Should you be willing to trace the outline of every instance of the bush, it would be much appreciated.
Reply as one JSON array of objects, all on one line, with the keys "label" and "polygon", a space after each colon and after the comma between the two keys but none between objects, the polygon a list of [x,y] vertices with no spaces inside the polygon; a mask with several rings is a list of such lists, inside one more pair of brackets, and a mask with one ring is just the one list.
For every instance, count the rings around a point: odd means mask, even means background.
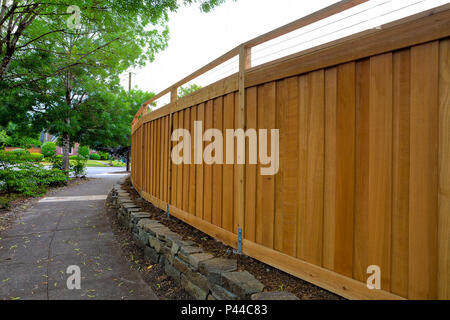
[{"label": "bush", "polygon": [[110,155],[108,153],[104,152],[99,152],[99,154],[101,158],[101,160],[108,160],[110,159]]},{"label": "bush", "polygon": [[85,146],[80,146],[78,150],[78,156],[83,157],[85,159],[89,159],[89,154],[90,152],[89,147]]},{"label": "bush", "polygon": [[76,155],[71,155],[70,157],[69,155],[69,160],[77,160],[80,158]]},{"label": "bush", "polygon": [[44,155],[40,153],[31,153],[29,156],[31,162],[39,162],[43,161],[44,157]]},{"label": "bush", "polygon": [[56,155],[49,159],[52,164],[52,169],[63,170],[63,156],[61,155]]},{"label": "bush", "polygon": [[47,142],[43,144],[41,148],[42,154],[45,156],[43,157],[49,158],[53,157],[56,153],[56,144],[52,142]]},{"label": "bush", "polygon": [[71,171],[72,171],[74,176],[83,178],[86,177],[87,173],[86,168],[87,163],[87,159],[85,159],[82,157],[77,157],[77,158],[73,163],[71,166]]},{"label": "bush", "polygon": [[99,154],[94,154],[96,153],[92,154],[91,153],[90,158],[92,160],[101,160],[101,158]]},{"label": "bush", "polygon": [[39,196],[46,192],[48,187],[60,186],[66,184],[67,180],[65,175],[61,170],[51,169],[52,170],[46,169],[43,166],[30,163],[22,163],[18,165],[8,165],[3,162],[0,172],[0,188],[10,193],[19,193],[28,196]]}]

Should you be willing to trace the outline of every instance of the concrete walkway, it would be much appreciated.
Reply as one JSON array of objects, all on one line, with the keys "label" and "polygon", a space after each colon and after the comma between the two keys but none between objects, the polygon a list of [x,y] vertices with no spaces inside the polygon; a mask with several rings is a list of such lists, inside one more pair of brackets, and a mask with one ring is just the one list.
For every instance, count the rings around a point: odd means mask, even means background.
[{"label": "concrete walkway", "polygon": [[[130,269],[129,264],[120,257],[120,245],[114,241],[114,237],[106,216],[105,199],[113,184],[119,180],[121,175],[108,175],[77,186],[66,188],[44,199],[22,214],[12,228],[0,235],[0,300],[21,299],[57,300],[62,299],[157,299],[156,295],[145,283],[137,272]],[[79,266],[81,273],[81,290],[68,290],[67,279],[72,275],[66,273],[68,266]]]}]

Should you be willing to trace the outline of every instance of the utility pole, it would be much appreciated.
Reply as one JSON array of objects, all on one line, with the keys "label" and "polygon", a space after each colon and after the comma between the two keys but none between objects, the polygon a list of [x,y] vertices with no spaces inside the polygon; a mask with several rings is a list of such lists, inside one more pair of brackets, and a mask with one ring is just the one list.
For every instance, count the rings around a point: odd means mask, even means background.
[{"label": "utility pole", "polygon": [[[129,172],[130,170],[130,147],[127,151],[126,167],[126,171]],[[129,93],[131,92],[132,84],[132,72],[129,72],[129,90],[128,88]]]}]

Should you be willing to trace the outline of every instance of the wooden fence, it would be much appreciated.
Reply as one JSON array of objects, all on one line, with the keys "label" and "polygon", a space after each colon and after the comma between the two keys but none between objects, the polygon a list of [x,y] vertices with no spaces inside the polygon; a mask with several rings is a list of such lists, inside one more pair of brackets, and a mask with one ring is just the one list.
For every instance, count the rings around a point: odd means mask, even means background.
[{"label": "wooden fence", "polygon": [[[132,129],[132,183],[143,197],[172,215],[233,247],[238,248],[239,230],[242,229],[242,249],[245,254],[348,298],[361,299],[450,299],[449,272],[450,187],[450,6],[445,6],[385,25],[379,30],[371,30],[250,69],[250,47],[281,34],[280,29],[231,51],[240,55],[240,72],[178,100],[175,92],[182,81],[157,96],[172,92],[172,103],[153,112],[145,113],[149,100],[136,116]],[[182,127],[194,132],[194,121],[202,121],[205,129],[252,128],[279,129],[280,169],[275,176],[260,176],[261,164],[231,165],[174,165],[170,159],[171,148],[176,144],[170,140],[172,131]],[[371,264],[381,267],[381,290],[369,290],[366,285],[367,269]],[[350,6],[365,1],[345,1],[319,12],[320,18]],[[296,28],[318,17],[313,15],[296,24]],[[209,66],[214,66],[230,57],[230,53]]]}]

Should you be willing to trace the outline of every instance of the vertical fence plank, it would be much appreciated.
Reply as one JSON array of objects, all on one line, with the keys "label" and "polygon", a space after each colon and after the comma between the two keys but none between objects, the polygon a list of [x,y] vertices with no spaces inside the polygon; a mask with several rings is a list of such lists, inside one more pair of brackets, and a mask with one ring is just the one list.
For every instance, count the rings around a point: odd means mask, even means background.
[{"label": "vertical fence plank", "polygon": [[337,97],[337,68],[325,69],[325,154],[324,199],[324,221],[323,244],[323,267],[334,271],[335,243],[336,219],[336,167],[336,151]]},{"label": "vertical fence plank", "polygon": [[[257,197],[257,164],[250,164],[249,159],[249,143],[246,143],[246,171],[245,185],[246,189],[245,206],[245,232],[244,230],[245,239],[255,242],[256,240],[256,219]],[[246,89],[246,119],[247,129],[258,129],[258,115],[257,100],[258,90],[255,86],[251,88]]]},{"label": "vertical fence plank", "polygon": [[188,212],[193,215],[196,215],[196,204],[195,200],[196,196],[196,187],[197,183],[196,178],[197,180],[196,173],[196,166],[194,162],[194,149],[195,145],[194,136],[194,124],[197,119],[197,113],[198,107],[194,105],[191,109],[190,125],[191,141],[191,157],[190,172],[189,177],[190,175],[189,192],[189,205]]},{"label": "vertical fence plank", "polygon": [[[268,175],[262,177],[263,197],[262,202],[263,214],[262,219],[263,223],[262,230],[262,244],[269,248],[273,248],[274,232],[275,197],[275,180],[274,176]],[[261,106],[265,109],[263,121],[264,125],[263,129],[267,129],[268,132],[267,137],[267,151],[269,155],[272,149],[271,138],[271,129],[275,129],[276,119],[276,87],[275,82],[271,82],[264,85],[264,99]],[[262,173],[258,172],[259,176]]]},{"label": "vertical fence plank", "polygon": [[[204,172],[203,157],[202,153],[202,159],[201,164],[195,165],[197,166],[196,187],[196,216],[203,219],[204,218],[203,211],[203,206],[204,200],[203,202],[204,190]],[[203,127],[205,126],[205,104],[203,103],[198,106],[197,113],[197,120],[201,122]],[[201,149],[203,151],[203,140],[202,138]]]},{"label": "vertical fence plank", "polygon": [[391,235],[392,189],[392,53],[370,57],[370,97],[369,120],[369,210],[368,221],[370,226],[368,252],[368,264],[380,266],[381,271],[381,289],[390,291]]},{"label": "vertical fence plank", "polygon": [[322,265],[323,230],[323,192],[324,170],[324,72],[321,70],[309,74],[303,78],[301,89],[300,112],[300,136],[302,137],[299,167],[302,173],[300,182],[301,184],[300,193],[302,205],[299,212],[299,226],[298,257],[304,260],[318,265]]},{"label": "vertical fence plank", "polygon": [[[183,208],[183,177],[184,179],[183,172],[183,164],[179,164],[178,166],[177,164],[177,195],[176,206],[179,210]],[[183,130],[184,126],[184,114],[183,110],[178,112],[178,128]],[[184,137],[180,138],[180,142],[182,141],[181,139],[184,139]],[[183,154],[183,153],[179,154],[182,158]]]},{"label": "vertical fence plank", "polygon": [[369,226],[368,217],[369,211],[368,207],[369,191],[369,128],[370,86],[370,59],[365,59],[356,63],[356,175],[355,188],[354,251],[353,277],[359,281],[363,281],[367,278],[368,254],[368,248]]},{"label": "vertical fence plank", "polygon": [[411,49],[411,126],[410,193],[409,266],[409,299],[435,299],[437,292],[437,246],[438,176],[438,148],[437,144],[439,123],[438,118],[438,70],[439,48],[438,42],[416,46]]},{"label": "vertical fence plank", "polygon": [[279,169],[278,173],[275,177],[275,202],[274,235],[274,249],[278,251],[282,251],[283,245],[283,239],[286,235],[283,232],[283,217],[286,213],[284,210],[285,192],[287,191],[285,185],[285,156],[287,151],[287,144],[285,132],[286,128],[286,114],[288,106],[288,97],[287,78],[277,82],[276,85],[276,128],[280,130],[279,137],[280,138],[279,143]]},{"label": "vertical fence plank", "polygon": [[[182,206],[180,209],[184,210],[184,211],[188,212],[189,208],[190,178],[190,165],[185,163],[181,166],[183,166],[183,180],[182,187],[183,193],[182,200]],[[191,108],[188,108],[183,111],[184,115],[184,121],[183,128],[189,131],[190,131],[191,116],[190,111],[191,113]],[[184,139],[189,140],[189,138],[187,135],[183,137],[183,142],[185,140]],[[187,154],[190,150],[184,150]]]},{"label": "vertical fence plank", "polygon": [[155,160],[155,164],[156,168],[155,173],[155,187],[156,191],[155,196],[159,199],[161,199],[159,185],[160,187],[160,175],[161,171],[160,164],[161,144],[161,119],[157,119],[156,122],[156,133],[155,131],[156,146],[155,151],[156,149]]},{"label": "vertical fence plank", "polygon": [[[171,172],[170,176],[171,180],[171,199],[170,204],[174,206],[177,206],[177,196],[178,192],[177,183],[178,179],[177,175],[178,175],[177,165],[175,165],[173,161],[170,161],[171,165]],[[173,128],[172,132],[178,129],[179,122],[178,118],[179,114],[175,112],[172,116],[172,124]],[[172,149],[177,143],[171,141]]]},{"label": "vertical fence plank", "polygon": [[224,151],[223,179],[222,194],[222,226],[224,229],[233,232],[233,227],[234,195],[234,168],[233,164],[226,164],[227,154],[226,150],[227,146],[226,141],[226,129],[234,129],[234,109],[235,107],[234,102],[235,100],[233,92],[224,97],[223,118]]},{"label": "vertical fence plank", "polygon": [[450,106],[450,40],[447,39],[440,42],[440,71],[439,86],[440,90],[439,95],[440,120],[439,133],[439,215],[438,248],[438,299],[450,299],[450,199]]},{"label": "vertical fence plank", "polygon": [[297,224],[298,210],[297,205],[298,183],[297,175],[291,173],[298,172],[298,131],[298,117],[299,111],[298,107],[299,103],[298,88],[298,77],[295,77],[287,79],[287,102],[286,111],[283,117],[285,118],[284,127],[279,129],[285,131],[284,141],[286,154],[283,158],[285,173],[283,176],[284,186],[285,186],[282,209],[283,207],[282,224],[282,246],[281,251],[295,257],[297,244]]},{"label": "vertical fence plank", "polygon": [[335,252],[334,271],[350,277],[352,276],[353,262],[354,195],[355,175],[355,107],[356,99],[355,94],[356,90],[355,85],[355,63],[351,62],[338,66],[337,71],[337,95],[336,128],[336,195],[335,202],[336,209],[335,217],[336,221],[335,240]]},{"label": "vertical fence plank", "polygon": [[[213,166],[213,183],[212,214],[212,223],[217,226],[222,227],[222,186],[223,174],[222,169],[224,165],[215,163]],[[222,132],[223,124],[223,97],[218,97],[220,98],[214,99],[213,107],[213,122],[214,128]],[[219,151],[222,152],[222,150]]]},{"label": "vertical fence plank", "polygon": [[[203,185],[204,193],[204,219],[208,222],[212,222],[212,165],[204,164],[204,187]],[[209,100],[205,106],[205,131],[213,127],[213,101]],[[206,147],[207,142],[204,146]]]},{"label": "vertical fence plank", "polygon": [[410,49],[407,49],[393,53],[393,164],[392,217],[391,286],[391,291],[396,294],[405,297],[408,295],[408,253],[409,231],[409,201],[410,143]]},{"label": "vertical fence plank", "polygon": [[[261,169],[261,165],[259,161],[256,167],[256,200],[255,223],[255,240],[258,244],[262,244],[263,238],[263,229],[264,215],[265,209],[263,206],[263,199],[264,195],[263,186],[263,178],[260,173]],[[256,110],[257,114],[257,124],[256,128],[257,130],[261,129],[265,127],[264,120],[265,108],[263,107],[265,98],[264,90],[264,86],[257,86],[257,106]],[[258,144],[258,154],[260,148]]]}]

